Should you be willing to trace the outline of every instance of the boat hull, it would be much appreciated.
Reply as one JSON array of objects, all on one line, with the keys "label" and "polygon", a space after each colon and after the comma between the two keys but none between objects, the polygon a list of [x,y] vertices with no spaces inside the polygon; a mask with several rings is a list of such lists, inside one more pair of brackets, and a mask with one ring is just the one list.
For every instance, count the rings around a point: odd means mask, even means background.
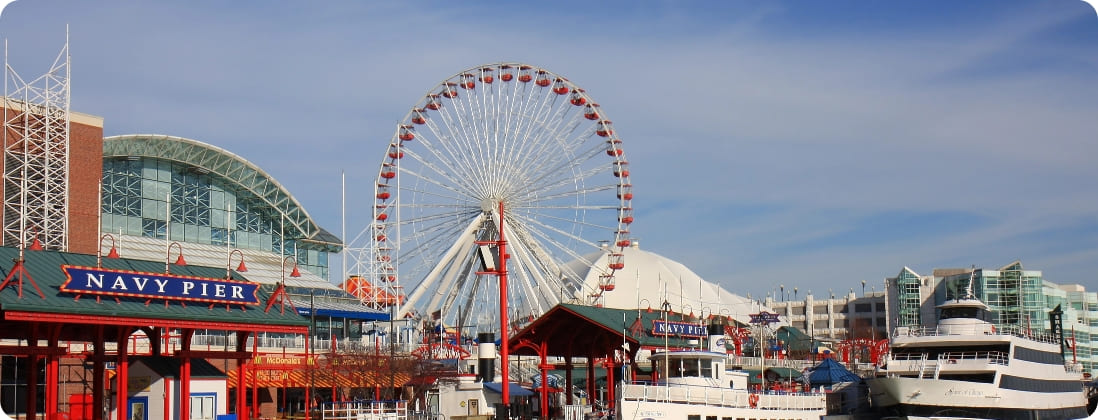
[{"label": "boat hull", "polygon": [[993,384],[976,383],[961,381],[895,377],[879,377],[868,381],[873,406],[884,416],[955,417],[994,419],[1082,419],[1088,416],[1084,392],[1030,392],[998,388]]}]

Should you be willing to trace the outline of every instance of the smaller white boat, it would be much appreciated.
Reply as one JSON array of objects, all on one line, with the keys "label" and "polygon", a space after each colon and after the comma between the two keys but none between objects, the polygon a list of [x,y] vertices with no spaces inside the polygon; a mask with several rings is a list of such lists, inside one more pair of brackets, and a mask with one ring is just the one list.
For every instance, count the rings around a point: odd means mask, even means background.
[{"label": "smaller white boat", "polygon": [[619,394],[617,409],[619,419],[641,420],[680,419],[791,419],[818,420],[826,414],[827,403],[825,394],[816,392],[756,391],[748,389],[749,373],[738,370],[726,370],[727,354],[721,351],[673,350],[652,354],[651,359],[657,380],[647,382],[624,383]]}]

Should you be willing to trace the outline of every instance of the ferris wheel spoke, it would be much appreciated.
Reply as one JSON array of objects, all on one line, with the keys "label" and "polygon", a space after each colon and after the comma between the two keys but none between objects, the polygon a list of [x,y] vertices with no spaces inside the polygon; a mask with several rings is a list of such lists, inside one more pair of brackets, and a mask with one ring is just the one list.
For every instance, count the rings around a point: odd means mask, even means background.
[{"label": "ferris wheel spoke", "polygon": [[[549,244],[566,253],[575,259],[578,259],[582,256],[570,246],[559,240],[554,236],[546,232],[553,232],[560,236],[578,244],[583,244],[593,249],[601,249],[600,245],[592,242],[572,232],[568,232],[540,221],[532,219],[524,219],[526,222],[527,231]],[[593,226],[581,222],[576,225],[582,225]],[[605,230],[604,228],[599,230]]]},{"label": "ferris wheel spoke", "polygon": [[[517,257],[527,267],[536,267],[537,269],[520,270],[520,275],[525,276],[527,281],[521,283],[526,286],[527,298],[540,303],[545,302],[552,304],[559,303],[555,293],[544,293],[553,292],[564,286],[560,279],[565,274],[565,268],[553,260],[549,266],[546,261],[542,261],[537,258],[538,253],[526,246],[530,241],[525,239],[517,242],[524,245],[519,247]],[[532,293],[536,290],[543,293]]]},{"label": "ferris wheel spoke", "polygon": [[[540,267],[544,273],[547,273],[548,278],[556,279],[557,278],[563,279],[565,278],[576,279],[580,278],[580,274],[571,269],[567,264],[561,264],[554,258],[545,253],[538,244],[534,236],[525,232],[520,237],[519,242],[525,244],[524,249],[527,250],[531,267]],[[577,255],[573,255],[573,259],[578,260],[583,260]]]},{"label": "ferris wheel spoke", "polygon": [[425,168],[430,170],[435,176],[428,176],[424,173],[410,169],[403,165],[397,167],[401,172],[421,181],[432,183],[442,188],[453,191],[457,195],[468,196],[472,191],[476,191],[476,186],[469,183],[468,178],[463,178],[453,175],[460,173],[464,169],[448,164],[449,161],[442,158],[436,154],[437,161],[444,164],[440,167],[434,160],[426,159],[414,152],[408,151],[407,153],[409,157],[419,162]]}]

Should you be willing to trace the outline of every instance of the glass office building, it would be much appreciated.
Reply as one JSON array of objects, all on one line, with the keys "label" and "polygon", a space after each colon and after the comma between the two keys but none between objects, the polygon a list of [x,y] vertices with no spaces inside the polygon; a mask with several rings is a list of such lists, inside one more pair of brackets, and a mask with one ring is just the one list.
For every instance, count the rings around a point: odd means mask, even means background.
[{"label": "glass office building", "polygon": [[104,141],[103,179],[101,209],[101,232],[277,253],[295,257],[297,265],[326,280],[329,275],[329,254],[341,250],[340,240],[314,223],[290,194],[263,171],[239,157],[221,149],[192,140],[166,136],[109,136]]}]

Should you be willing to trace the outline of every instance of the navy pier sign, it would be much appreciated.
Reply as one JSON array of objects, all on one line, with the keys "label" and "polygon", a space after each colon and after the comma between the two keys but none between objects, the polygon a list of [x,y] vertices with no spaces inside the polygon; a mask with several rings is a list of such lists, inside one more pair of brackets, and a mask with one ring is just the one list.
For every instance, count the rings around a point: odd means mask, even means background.
[{"label": "navy pier sign", "polygon": [[117,296],[232,304],[256,305],[260,303],[257,295],[259,284],[250,282],[186,276],[158,273],[153,273],[65,265],[61,267],[68,279],[59,289],[64,292],[97,295]]},{"label": "navy pier sign", "polygon": [[696,337],[706,337],[706,328],[701,325],[691,323],[675,322],[667,322],[656,320],[653,322],[652,335],[657,336],[661,336],[668,335],[673,336]]},{"label": "navy pier sign", "polygon": [[761,324],[768,325],[772,323],[779,323],[779,314],[775,313],[764,312],[766,311],[755,314],[750,314],[751,319],[750,320],[750,324]]}]

